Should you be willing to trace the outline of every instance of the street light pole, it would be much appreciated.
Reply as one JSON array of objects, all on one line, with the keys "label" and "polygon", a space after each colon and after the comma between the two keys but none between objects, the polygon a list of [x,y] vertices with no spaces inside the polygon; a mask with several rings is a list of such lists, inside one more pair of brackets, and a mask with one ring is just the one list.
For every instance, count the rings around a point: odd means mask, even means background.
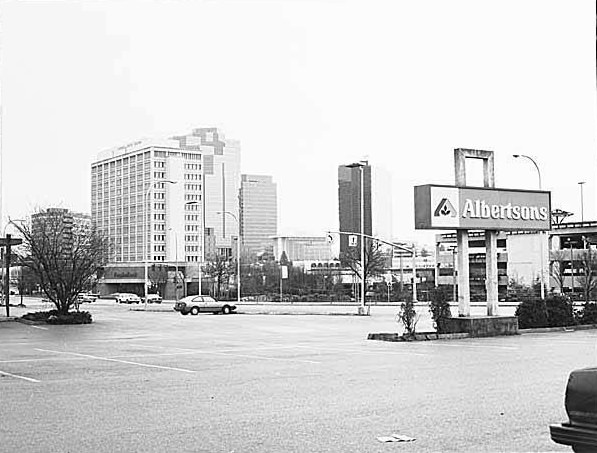
[{"label": "street light pole", "polygon": [[365,227],[364,210],[364,167],[368,164],[361,162],[350,164],[345,166],[349,168],[360,168],[360,242],[361,264],[361,303],[359,309],[359,315],[365,315],[365,286],[366,288],[365,279],[365,240],[364,231]]},{"label": "street light pole", "polygon": [[151,182],[149,187],[144,195],[143,202],[143,226],[144,224],[143,246],[144,278],[144,296],[145,300],[144,305],[145,311],[147,308],[148,286],[148,232],[150,224],[151,223],[147,216],[147,200],[150,193],[156,184],[163,183],[176,184],[176,181],[167,180],[161,181],[157,181]]},{"label": "street light pole", "polygon": [[[541,286],[540,291],[541,299],[543,300],[545,299],[544,278],[544,253],[543,248],[544,238],[542,237],[546,234],[542,231],[540,234],[540,284]],[[541,173],[538,165],[536,161],[531,157],[526,155],[518,154],[513,154],[514,158],[522,157],[527,159],[531,161],[534,165],[536,169],[538,177],[539,190],[542,190],[542,186]]]},{"label": "street light pole", "polygon": [[175,284],[175,300],[178,301],[178,276],[179,272],[178,265],[178,243],[177,236],[178,238],[177,232],[173,228],[169,228],[169,231],[171,231],[174,233],[175,241],[175,276],[174,280]]},{"label": "street light pole", "polygon": [[240,233],[240,224],[239,220],[235,214],[229,211],[218,211],[217,214],[227,214],[233,217],[237,223],[238,230],[237,245],[237,303],[240,304],[241,300],[241,274],[240,255],[241,249],[240,244],[241,240]]},{"label": "street light pole", "polygon": [[584,206],[583,187],[586,181],[582,181],[578,182],[579,186],[580,186],[581,204],[581,222],[584,222]]}]

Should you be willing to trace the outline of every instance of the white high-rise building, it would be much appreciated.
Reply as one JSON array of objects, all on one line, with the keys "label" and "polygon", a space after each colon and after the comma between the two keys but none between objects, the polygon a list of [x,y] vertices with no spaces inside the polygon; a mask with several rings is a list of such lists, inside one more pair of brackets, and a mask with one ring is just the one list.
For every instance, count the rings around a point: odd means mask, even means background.
[{"label": "white high-rise building", "polygon": [[210,252],[231,253],[239,230],[234,219],[221,213],[228,212],[239,218],[240,146],[238,141],[226,139],[217,128],[199,128],[186,135],[164,139],[139,141],[102,152],[92,164],[91,211],[93,223],[110,238],[113,245],[113,263],[143,262],[146,255],[149,262],[198,262]]}]

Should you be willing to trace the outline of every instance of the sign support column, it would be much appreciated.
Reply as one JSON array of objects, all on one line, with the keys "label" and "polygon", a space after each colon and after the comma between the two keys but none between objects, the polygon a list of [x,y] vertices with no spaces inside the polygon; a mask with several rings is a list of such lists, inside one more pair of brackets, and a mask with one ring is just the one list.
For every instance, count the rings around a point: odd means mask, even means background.
[{"label": "sign support column", "polygon": [[[457,229],[457,259],[458,269],[457,273],[458,285],[458,294],[459,316],[464,317],[470,316],[470,292],[469,269],[468,236],[468,230]],[[454,149],[455,180],[456,186],[461,187],[466,186],[466,155],[459,149]]]},{"label": "sign support column", "polygon": [[458,298],[459,316],[470,317],[470,294],[469,271],[468,234],[468,230],[457,230],[457,265],[458,269],[457,273],[458,287]]},{"label": "sign support column", "polygon": [[487,306],[487,316],[498,316],[498,280],[497,257],[497,232],[492,230],[487,230],[485,233],[486,263],[486,284]]}]

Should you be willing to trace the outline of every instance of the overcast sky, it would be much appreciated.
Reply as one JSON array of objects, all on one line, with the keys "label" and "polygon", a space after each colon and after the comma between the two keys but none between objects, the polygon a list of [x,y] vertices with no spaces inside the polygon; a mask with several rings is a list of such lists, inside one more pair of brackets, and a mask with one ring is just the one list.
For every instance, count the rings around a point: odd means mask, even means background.
[{"label": "overcast sky", "polygon": [[[552,191],[552,206],[574,212],[580,221],[580,181],[584,181],[584,219],[595,220],[596,129],[595,0],[387,0],[322,0],[52,1],[0,0],[0,77],[1,83],[4,217],[21,218],[39,207],[59,206],[90,213],[90,166],[99,151],[147,137],[165,137],[190,132],[191,128],[216,126],[241,143],[243,173],[272,175],[278,186],[280,234],[320,234],[337,227],[337,165],[368,157],[371,164],[384,166],[392,174],[395,239],[423,238],[413,232],[413,185],[429,183],[454,184],[453,148],[495,150],[497,187],[537,189],[537,173],[531,162],[512,158],[513,152],[533,156],[541,168],[543,188]],[[482,184],[480,167],[472,166],[470,184]]]}]

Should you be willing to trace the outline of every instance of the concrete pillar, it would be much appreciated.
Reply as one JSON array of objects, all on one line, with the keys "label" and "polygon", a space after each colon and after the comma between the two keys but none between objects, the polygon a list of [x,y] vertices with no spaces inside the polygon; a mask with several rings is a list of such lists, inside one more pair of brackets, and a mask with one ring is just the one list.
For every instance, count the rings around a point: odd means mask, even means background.
[{"label": "concrete pillar", "polygon": [[487,316],[498,316],[498,283],[497,248],[497,231],[486,230],[485,235],[486,261],[486,283],[485,281],[487,298]]},{"label": "concrete pillar", "polygon": [[[459,148],[454,150],[455,178],[456,186],[466,187],[466,158],[480,159],[483,161],[483,175],[484,187],[495,187],[494,156],[493,152],[489,151]],[[498,297],[497,258],[497,231],[486,231],[486,278],[487,300],[487,311],[489,315],[497,315]],[[458,248],[459,296],[459,316],[470,316],[470,297],[468,251],[468,233],[458,230]],[[467,247],[465,251],[461,246]],[[462,287],[463,283],[467,286]],[[465,235],[467,240],[464,240]]]},{"label": "concrete pillar", "polygon": [[470,293],[469,270],[468,236],[468,230],[457,230],[457,241],[458,289],[459,316],[470,316]]}]

